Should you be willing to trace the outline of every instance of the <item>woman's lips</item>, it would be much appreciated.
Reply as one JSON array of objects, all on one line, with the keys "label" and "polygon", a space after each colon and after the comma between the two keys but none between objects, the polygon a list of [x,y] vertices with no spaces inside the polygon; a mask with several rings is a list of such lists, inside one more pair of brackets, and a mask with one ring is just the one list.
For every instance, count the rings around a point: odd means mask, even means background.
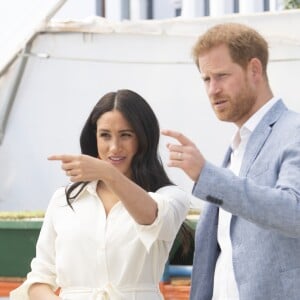
[{"label": "woman's lips", "polygon": [[122,163],[125,159],[127,157],[123,156],[110,156],[109,159],[112,164],[118,164]]}]

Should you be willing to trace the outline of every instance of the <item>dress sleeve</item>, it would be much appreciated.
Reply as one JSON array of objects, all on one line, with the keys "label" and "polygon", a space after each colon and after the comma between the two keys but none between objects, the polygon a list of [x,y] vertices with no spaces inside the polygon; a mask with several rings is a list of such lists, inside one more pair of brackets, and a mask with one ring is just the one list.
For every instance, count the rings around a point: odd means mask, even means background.
[{"label": "dress sleeve", "polygon": [[191,196],[176,186],[169,186],[159,189],[156,193],[149,192],[150,196],[157,202],[158,208],[158,214],[156,220],[150,225],[144,225],[136,224],[138,235],[145,246],[148,252],[153,244],[156,240],[163,240],[169,242],[173,242],[179,229],[181,225],[185,219],[189,209],[191,200]]},{"label": "dress sleeve", "polygon": [[53,224],[53,215],[58,204],[58,199],[61,199],[64,195],[64,189],[58,189],[53,196],[46,211],[43,223],[39,236],[36,247],[36,255],[33,259],[31,263],[31,271],[27,275],[27,277],[24,283],[10,293],[10,300],[29,300],[28,290],[31,285],[35,283],[44,283],[49,285],[55,291],[58,287],[56,281],[55,254],[55,243],[56,235]]}]

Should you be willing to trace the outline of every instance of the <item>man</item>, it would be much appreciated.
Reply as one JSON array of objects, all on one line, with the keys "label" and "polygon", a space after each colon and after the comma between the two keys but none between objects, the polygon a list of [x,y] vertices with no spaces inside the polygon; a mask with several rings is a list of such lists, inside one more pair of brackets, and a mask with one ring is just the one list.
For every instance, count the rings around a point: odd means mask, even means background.
[{"label": "man", "polygon": [[267,75],[268,49],[267,42],[258,32],[242,24],[228,23],[214,26],[201,36],[195,45],[193,53],[196,64],[201,74],[212,108],[220,120],[234,123],[239,128],[224,159],[223,167],[217,167],[206,160],[193,142],[180,133],[164,129],[162,133],[178,140],[180,145],[169,144],[170,157],[169,166],[181,168],[195,183],[193,190],[195,196],[207,202],[197,226],[195,242],[195,252],[193,266],[191,296],[191,300],[300,300],[300,115],[288,110],[282,100],[274,97],[270,88]]}]

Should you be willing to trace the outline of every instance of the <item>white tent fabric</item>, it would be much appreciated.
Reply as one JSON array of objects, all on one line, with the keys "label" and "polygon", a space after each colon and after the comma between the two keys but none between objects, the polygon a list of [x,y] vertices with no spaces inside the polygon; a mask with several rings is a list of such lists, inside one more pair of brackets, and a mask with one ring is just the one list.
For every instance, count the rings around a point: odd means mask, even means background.
[{"label": "white tent fabric", "polygon": [[[46,25],[44,31],[49,32],[67,32],[98,33],[105,34],[105,33],[149,35],[162,36],[192,37],[196,38],[200,33],[205,31],[209,27],[218,23],[222,20],[224,22],[238,22],[247,24],[255,28],[266,37],[269,43],[276,51],[271,52],[271,60],[274,60],[299,59],[300,31],[295,29],[300,27],[300,9],[288,10],[277,12],[268,12],[249,14],[236,14],[226,15],[221,18],[217,17],[201,18],[186,18],[182,17],[160,20],[142,20],[133,22],[125,20],[118,22],[95,16],[88,17],[80,20],[72,20],[60,21],[50,20]],[[290,51],[285,51],[287,47]],[[286,22],[288,17],[289,23]]]},{"label": "white tent fabric", "polygon": [[53,15],[67,0],[28,0],[24,1],[16,0],[1,0],[0,5],[0,76],[8,65],[32,37],[36,33],[40,30]]},{"label": "white tent fabric", "polygon": [[[300,104],[294,88],[299,84],[300,58],[300,10],[244,15],[227,15],[221,18],[211,17],[188,19],[183,17],[153,21],[115,22],[94,16],[83,20],[66,20],[59,22],[52,20],[39,30],[30,41],[30,47],[14,61],[0,78],[0,210],[45,209],[54,189],[67,183],[67,179],[57,164],[46,160],[49,155],[59,153],[78,153],[78,135],[89,111],[99,97],[108,91],[127,88],[137,91],[147,100],[156,113],[162,128],[179,130],[191,138],[210,162],[220,164],[234,129],[231,124],[218,122],[214,115],[201,82],[199,73],[192,60],[191,50],[197,36],[215,24],[223,22],[240,22],[253,26],[268,39],[270,48],[269,80],[275,95],[283,98],[290,108],[300,112]],[[184,173],[174,168],[166,168],[171,179],[189,192],[194,184]],[[165,146],[169,139],[162,136],[160,147],[161,158],[164,163],[168,160],[168,153]],[[18,69],[18,63],[25,66]],[[33,32],[39,28],[31,27]]]}]

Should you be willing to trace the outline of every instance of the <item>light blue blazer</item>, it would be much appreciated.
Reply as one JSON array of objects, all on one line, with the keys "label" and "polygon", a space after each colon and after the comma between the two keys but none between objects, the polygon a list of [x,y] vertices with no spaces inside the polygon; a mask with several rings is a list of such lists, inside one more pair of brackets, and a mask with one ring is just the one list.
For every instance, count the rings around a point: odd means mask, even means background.
[{"label": "light blue blazer", "polygon": [[233,250],[233,266],[239,292],[240,300],[300,300],[300,118],[299,114],[288,110],[280,99],[266,114],[253,132],[247,145],[239,176],[235,176],[231,171],[225,168],[229,161],[231,149],[227,152],[222,169],[207,162],[204,167],[199,178],[194,187],[193,194],[207,202],[197,226],[195,241],[195,252],[193,265],[191,294],[190,299],[195,300],[208,300],[212,299],[214,273],[216,261],[220,250],[217,242],[218,206],[233,214],[230,226],[230,234]]}]

